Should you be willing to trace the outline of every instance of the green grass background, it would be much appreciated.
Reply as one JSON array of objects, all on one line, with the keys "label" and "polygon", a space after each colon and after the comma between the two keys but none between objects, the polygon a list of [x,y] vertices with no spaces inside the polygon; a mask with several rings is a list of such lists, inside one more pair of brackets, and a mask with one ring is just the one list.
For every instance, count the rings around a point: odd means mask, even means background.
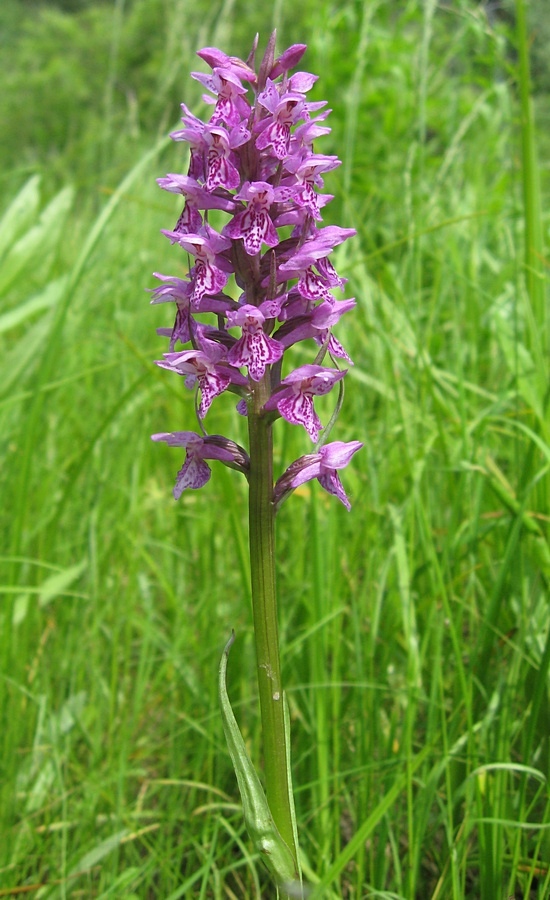
[{"label": "green grass background", "polygon": [[[321,76],[311,97],[330,101],[332,132],[317,147],[344,160],[325,185],[334,196],[323,221],[357,229],[358,236],[334,254],[358,307],[337,332],[355,360],[334,438],[366,443],[343,477],[354,506],[350,514],[315,486],[297,491],[278,516],[278,575],[283,668],[290,703],[297,812],[306,874],[318,897],[417,900],[546,900],[550,895],[549,596],[548,254],[548,17],[544,1],[531,3],[524,33],[521,5],[429,0],[277,1],[269,12],[248,1],[140,0],[44,7],[8,0],[1,6],[0,181],[0,491],[0,897],[83,898],[254,898],[274,895],[247,839],[216,702],[217,664],[232,627],[238,634],[229,669],[229,691],[253,760],[261,757],[248,580],[245,485],[239,474],[218,466],[206,488],[175,503],[170,490],[181,460],[177,452],[151,443],[151,432],[194,428],[193,402],[181,384],[151,363],[165,349],[154,328],[169,324],[169,311],[147,305],[153,271],[177,273],[179,257],[158,231],[175,223],[178,202],[156,188],[155,177],[187,169],[185,149],[166,140],[182,99],[200,116],[200,88],[187,74],[201,67],[194,50],[208,44],[245,57],[257,30],[262,43],[277,24],[280,49],[296,41],[310,45],[302,67]],[[305,435],[279,421],[276,433],[278,471],[308,449]],[[209,414],[211,430],[244,440],[231,397],[223,397]],[[538,130],[538,157],[529,95],[534,93]],[[534,78],[530,87],[525,64],[528,47]]]}]

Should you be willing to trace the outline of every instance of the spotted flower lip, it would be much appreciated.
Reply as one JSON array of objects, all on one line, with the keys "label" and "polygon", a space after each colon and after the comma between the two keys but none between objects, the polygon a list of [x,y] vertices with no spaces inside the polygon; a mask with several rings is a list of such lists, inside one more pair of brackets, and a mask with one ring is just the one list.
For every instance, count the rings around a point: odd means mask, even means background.
[{"label": "spotted flower lip", "polygon": [[248,201],[247,208],[236,215],[224,230],[224,234],[233,239],[242,238],[247,255],[253,256],[259,253],[263,243],[270,247],[275,247],[279,242],[279,237],[269,213],[270,208],[274,202],[286,200],[289,196],[288,189],[273,186],[266,182],[259,181],[255,182],[245,182],[235,199]]},{"label": "spotted flower lip", "polygon": [[273,312],[273,304],[268,301],[258,307],[246,304],[228,315],[228,326],[242,326],[242,336],[229,351],[227,359],[230,364],[238,367],[247,366],[250,377],[258,383],[262,378],[268,365],[277,362],[283,355],[284,347],[280,342],[270,337],[264,332],[263,327],[266,318]]},{"label": "spotted flower lip", "polygon": [[338,475],[338,470],[347,466],[354,454],[364,446],[362,442],[358,441],[345,442],[335,441],[320,447],[317,453],[305,455],[293,462],[277,482],[274,489],[274,504],[278,508],[292,491],[301,485],[313,479],[317,479],[323,488],[329,493],[334,495],[341,501],[348,511],[352,508]]},{"label": "spotted flower lip", "polygon": [[240,182],[240,173],[231,158],[231,149],[228,135],[222,127],[205,130],[204,139],[207,150],[207,174],[205,188],[210,192],[222,187],[229,191],[237,187]]}]

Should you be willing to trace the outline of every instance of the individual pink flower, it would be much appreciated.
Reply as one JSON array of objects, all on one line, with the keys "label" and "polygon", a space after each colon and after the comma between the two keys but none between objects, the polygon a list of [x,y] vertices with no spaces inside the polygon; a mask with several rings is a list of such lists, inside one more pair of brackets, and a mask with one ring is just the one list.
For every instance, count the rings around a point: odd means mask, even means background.
[{"label": "individual pink flower", "polygon": [[231,266],[220,254],[231,246],[231,242],[210,228],[206,228],[202,234],[191,233],[183,234],[164,230],[162,233],[172,241],[178,243],[196,258],[196,262],[190,273],[193,284],[193,290],[190,297],[192,303],[197,304],[203,296],[215,294],[223,290],[228,279],[228,273],[232,271]]},{"label": "individual pink flower", "polygon": [[[158,328],[156,333],[170,338],[169,350],[173,351],[176,343],[179,341],[184,344],[192,339],[192,334],[197,327],[193,318],[191,308],[191,297],[193,293],[193,282],[181,279],[175,276],[153,273],[162,283],[150,291],[153,295],[152,305],[170,302],[175,302],[177,310],[175,322],[172,329]],[[212,312],[219,315],[226,313],[228,306],[228,298],[220,299],[216,297],[203,296],[198,302],[193,305],[193,310],[197,312]]]},{"label": "individual pink flower", "polygon": [[338,470],[347,466],[354,454],[363,447],[363,443],[359,441],[344,442],[336,441],[320,447],[317,453],[305,455],[293,462],[277,482],[274,489],[274,504],[278,508],[294,489],[310,480],[316,478],[324,489],[338,498],[349,512],[351,505],[338,475]]},{"label": "individual pink flower", "polygon": [[169,446],[184,447],[186,451],[186,457],[183,465],[177,474],[173,495],[177,501],[185,489],[199,489],[207,483],[211,476],[211,471],[205,459],[218,460],[246,474],[249,467],[249,459],[244,449],[237,444],[221,436],[216,435],[203,437],[193,432],[183,431],[169,433],[156,433],[151,436],[152,440],[158,442],[166,442]]},{"label": "individual pink flower", "polygon": [[332,110],[326,108],[320,115],[306,121],[296,127],[292,133],[289,148],[289,156],[303,156],[305,150],[308,153],[313,153],[313,142],[318,138],[330,134],[331,128],[317,124],[326,119]]},{"label": "individual pink flower", "polygon": [[257,102],[269,112],[267,119],[261,119],[255,129],[261,131],[256,141],[256,148],[261,151],[271,147],[273,153],[277,159],[284,160],[289,154],[291,135],[291,126],[301,119],[310,117],[310,111],[319,109],[326,105],[326,101],[307,103],[304,94],[311,89],[318,76],[303,72],[297,72],[286,83],[284,87],[278,86],[271,78],[267,78],[265,88],[258,96]]},{"label": "individual pink flower", "polygon": [[345,376],[347,370],[332,369],[316,365],[304,365],[295,370],[283,379],[281,384],[286,386],[281,390],[274,393],[266,403],[264,409],[269,410],[277,409],[281,416],[292,424],[303,425],[313,442],[317,441],[319,433],[323,426],[314,409],[313,402],[313,396],[327,394],[337,382]]},{"label": "individual pink flower", "polygon": [[293,157],[286,161],[286,169],[294,174],[298,182],[294,195],[298,205],[308,210],[315,220],[321,220],[319,201],[314,189],[315,185],[322,188],[323,184],[321,173],[331,170],[341,165],[341,161],[335,156],[308,154],[303,160]]},{"label": "individual pink flower", "polygon": [[242,336],[229,351],[227,359],[230,364],[237,367],[247,366],[250,377],[257,382],[261,380],[268,365],[276,362],[283,356],[284,348],[280,342],[270,337],[264,332],[263,327],[266,318],[276,316],[279,306],[267,300],[258,307],[248,304],[243,305],[237,310],[228,314],[227,321],[228,327],[237,326],[242,327]]},{"label": "individual pink flower", "polygon": [[226,350],[210,341],[208,349],[166,353],[163,360],[155,361],[159,366],[186,376],[185,384],[190,390],[198,383],[201,393],[201,399],[198,412],[200,419],[204,418],[214,398],[222,393],[232,383],[246,385],[246,380],[240,373],[232,371],[223,362]]},{"label": "individual pink flower", "polygon": [[185,104],[181,103],[181,108],[183,112],[182,121],[185,127],[171,133],[170,136],[174,141],[186,141],[190,146],[190,160],[189,164],[188,175],[194,179],[203,179],[205,175],[205,167],[206,145],[204,138],[204,133],[206,126],[204,122],[192,114]]},{"label": "individual pink flower", "polygon": [[[341,316],[355,307],[356,303],[354,298],[336,302],[333,298],[309,309],[312,305],[311,301],[306,300],[300,295],[297,299],[293,298],[289,307],[289,312],[287,320],[276,333],[276,337],[285,348],[305,339],[312,338],[320,345],[324,345],[328,338],[327,349],[331,356],[344,359],[352,366],[352,361],[340,342],[332,334],[331,330],[338,322]],[[281,314],[287,316],[285,309]]]},{"label": "individual pink flower", "polygon": [[210,120],[211,125],[216,125],[224,123],[228,126],[238,125],[242,120],[247,118],[250,112],[250,107],[248,103],[243,97],[247,91],[243,85],[234,67],[225,66],[215,66],[211,75],[194,72],[190,74],[205,87],[217,96],[214,102],[209,96],[204,96],[205,102],[210,103],[215,102],[215,108]]},{"label": "individual pink flower", "polygon": [[274,187],[266,182],[245,182],[235,199],[247,201],[248,205],[245,210],[237,214],[225,228],[223,233],[233,239],[242,238],[247,254],[253,256],[260,252],[263,243],[270,247],[276,246],[279,242],[279,238],[269,214],[269,209],[273,203],[288,199],[289,193],[287,188]]},{"label": "individual pink flower", "polygon": [[218,209],[228,212],[234,212],[235,204],[233,200],[214,194],[203,187],[193,178],[189,176],[176,174],[169,174],[163,178],[158,178],[157,182],[161,188],[172,193],[182,194],[186,199],[185,206],[173,231],[180,233],[198,233],[203,224],[203,219],[198,210]]},{"label": "individual pink flower", "polygon": [[204,137],[207,150],[206,158],[207,162],[206,189],[210,192],[220,187],[230,190],[237,188],[242,180],[238,169],[232,159],[233,151],[247,141],[250,137],[250,133],[243,124],[238,124],[228,133],[222,126],[215,127],[209,126],[205,128]]},{"label": "individual pink flower", "polygon": [[281,96],[275,84],[268,78],[266,88],[258,97],[258,103],[265,107],[271,114],[269,118],[260,122],[261,131],[256,141],[256,148],[261,151],[271,146],[273,154],[280,160],[284,159],[288,154],[291,135],[291,125],[301,118],[305,98],[299,93],[286,92]]},{"label": "individual pink flower", "polygon": [[348,229],[337,226],[328,226],[321,229],[315,229],[312,237],[302,243],[292,255],[279,266],[278,275],[279,281],[299,277],[297,288],[303,297],[314,300],[323,299],[333,300],[331,289],[335,287],[343,287],[347,280],[338,276],[328,257],[335,247],[356,234],[355,229]]}]

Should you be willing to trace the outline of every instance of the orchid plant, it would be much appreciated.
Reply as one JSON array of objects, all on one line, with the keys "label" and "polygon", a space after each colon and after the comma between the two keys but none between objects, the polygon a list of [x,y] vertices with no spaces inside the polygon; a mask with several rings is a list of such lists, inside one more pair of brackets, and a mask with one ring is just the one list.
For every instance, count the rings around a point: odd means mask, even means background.
[{"label": "orchid plant", "polygon": [[[177,431],[154,434],[152,439],[185,450],[185,460],[175,479],[174,496],[177,501],[185,490],[203,488],[211,476],[209,461],[216,460],[244,474],[249,486],[249,534],[252,600],[264,755],[265,795],[248,755],[228,700],[225,677],[231,638],[222,657],[219,686],[224,727],[240,790],[248,831],[283,894],[297,897],[302,889],[289,760],[289,720],[281,678],[275,578],[275,516],[280,506],[297,487],[313,479],[351,509],[339,473],[362,446],[361,442],[327,441],[343,400],[343,380],[352,360],[332,332],[341,317],[356,305],[353,299],[336,300],[332,292],[346,285],[329,260],[334,248],[355,234],[354,229],[335,226],[320,227],[321,211],[332,197],[322,193],[324,175],[341,164],[337,156],[315,153],[313,143],[328,132],[326,102],[306,99],[318,76],[302,71],[293,73],[307,47],[297,43],[276,57],[274,33],[259,66],[255,67],[257,39],[246,62],[209,47],[197,52],[212,72],[191,74],[209,93],[203,98],[213,109],[208,123],[198,118],[182,103],[182,128],[170,136],[189,145],[188,174],[170,174],[157,180],[161,188],[184,197],[183,208],[174,229],[162,232],[185,252],[189,264],[183,277],[154,273],[160,283],[153,291],[152,304],[175,303],[175,324],[157,331],[170,340],[168,350],[156,364],[185,378],[186,387],[196,391],[197,432]],[[204,423],[212,402],[227,390],[238,396],[237,412],[248,421],[248,450],[226,436],[208,434]],[[313,449],[293,462],[275,481],[273,470],[273,424],[281,418],[304,429]],[[315,409],[315,397],[327,394],[338,384],[338,395],[330,422],[324,427]],[[292,348],[300,342],[312,343],[312,362],[292,368]],[[220,232],[209,222],[210,209],[228,216]]]}]

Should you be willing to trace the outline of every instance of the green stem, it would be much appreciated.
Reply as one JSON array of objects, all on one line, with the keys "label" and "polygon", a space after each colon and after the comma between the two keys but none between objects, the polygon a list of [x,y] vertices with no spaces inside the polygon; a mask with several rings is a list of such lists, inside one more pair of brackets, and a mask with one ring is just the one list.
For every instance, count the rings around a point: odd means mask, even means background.
[{"label": "green stem", "polygon": [[274,511],[272,502],[273,474],[272,428],[261,414],[261,409],[270,395],[269,374],[254,387],[253,398],[248,413],[250,466],[249,485],[249,507],[251,578],[253,613],[263,740],[266,793],[271,813],[281,836],[297,861],[297,850],[294,839],[290,801],[291,779],[288,770],[279,648],[275,574],[275,542]]}]

